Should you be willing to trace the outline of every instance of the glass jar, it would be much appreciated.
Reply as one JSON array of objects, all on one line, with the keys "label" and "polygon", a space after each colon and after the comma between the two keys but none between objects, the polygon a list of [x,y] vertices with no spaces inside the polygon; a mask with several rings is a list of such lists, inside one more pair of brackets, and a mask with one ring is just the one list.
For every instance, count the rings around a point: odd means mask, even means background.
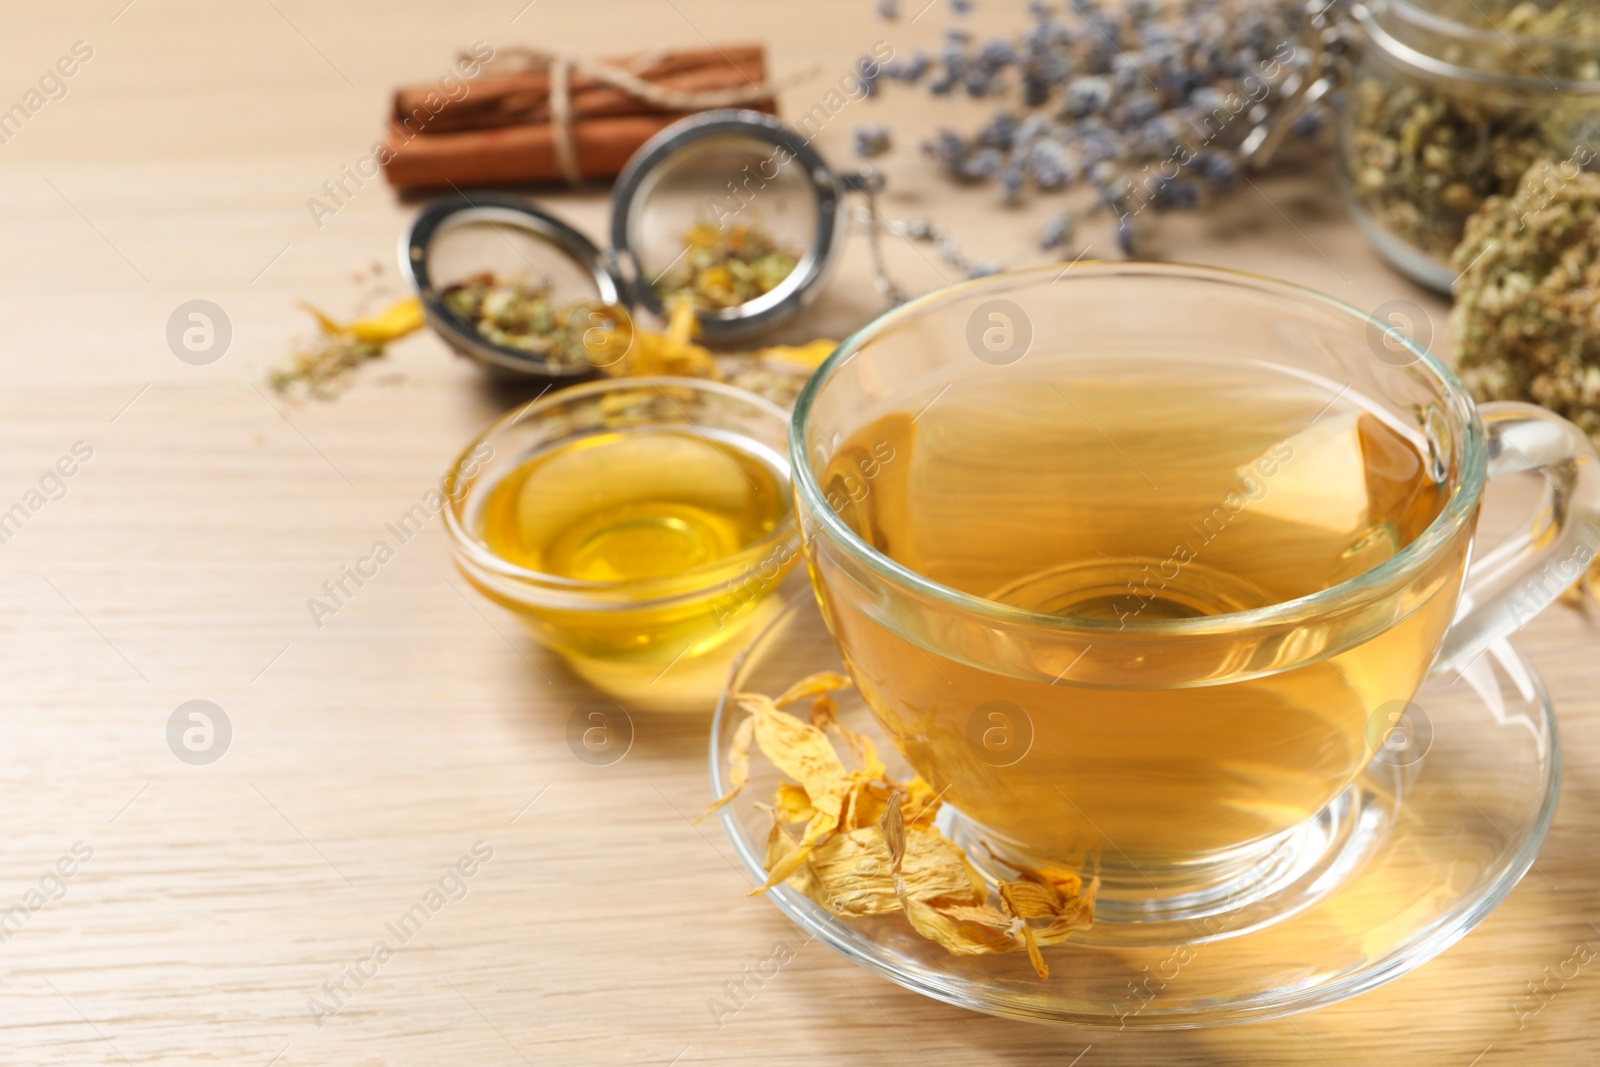
[{"label": "glass jar", "polygon": [[1366,0],[1350,8],[1363,37],[1340,115],[1341,183],[1357,221],[1382,254],[1405,275],[1446,293],[1460,270],[1450,267],[1450,255],[1461,239],[1466,221],[1488,196],[1513,196],[1527,168],[1543,159],[1569,175],[1595,158],[1600,132],[1600,20],[1589,7],[1567,0],[1550,8],[1504,0]]}]

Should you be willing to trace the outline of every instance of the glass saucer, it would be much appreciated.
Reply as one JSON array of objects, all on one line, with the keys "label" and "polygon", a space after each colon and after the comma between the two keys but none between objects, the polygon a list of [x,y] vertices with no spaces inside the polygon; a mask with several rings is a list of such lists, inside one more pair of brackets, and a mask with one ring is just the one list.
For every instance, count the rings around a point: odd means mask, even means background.
[{"label": "glass saucer", "polygon": [[[834,917],[786,884],[766,894],[800,928],[862,967],[937,1000],[999,1016],[1114,1029],[1179,1029],[1278,1017],[1344,1000],[1390,981],[1440,954],[1485,918],[1529,870],[1553,819],[1559,782],[1559,744],[1553,712],[1539,675],[1513,646],[1501,642],[1458,674],[1438,674],[1425,683],[1394,732],[1379,734],[1376,757],[1355,783],[1310,824],[1321,845],[1285,892],[1250,895],[1224,922],[1149,925],[1133,919],[1102,918],[1072,940],[1043,950],[1052,977],[1039,979],[1023,953],[958,958],[916,935],[900,915],[848,920]],[[794,596],[737,661],[713,722],[711,751],[712,793],[726,792],[728,747],[740,716],[728,694],[748,691],[775,694],[812,672],[841,669],[839,654],[810,592]],[[765,880],[763,856],[770,819],[755,803],[771,799],[780,775],[759,753],[752,754],[750,786],[720,814],[740,860],[757,883]],[[893,774],[909,774],[854,690],[840,694],[840,721],[874,738]],[[961,838],[958,813],[945,812],[940,828]]]}]

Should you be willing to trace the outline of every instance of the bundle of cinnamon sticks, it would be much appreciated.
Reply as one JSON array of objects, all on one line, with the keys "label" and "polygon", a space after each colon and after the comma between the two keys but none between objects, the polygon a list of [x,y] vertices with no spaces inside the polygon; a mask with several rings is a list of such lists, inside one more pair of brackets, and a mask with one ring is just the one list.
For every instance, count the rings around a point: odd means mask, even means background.
[{"label": "bundle of cinnamon sticks", "polygon": [[[738,105],[775,114],[775,101],[767,89],[764,48],[758,44],[654,52],[562,67],[545,66],[454,83],[448,95],[436,83],[397,90],[382,158],[389,183],[400,189],[565,181],[573,168],[584,179],[614,179],[629,158],[651,135],[702,107],[668,107],[643,98],[592,73],[600,65],[624,72],[657,88],[679,105],[737,92],[752,98]],[[562,166],[559,121],[565,116],[572,169]],[[553,77],[566,77],[565,103],[553,91]]]}]

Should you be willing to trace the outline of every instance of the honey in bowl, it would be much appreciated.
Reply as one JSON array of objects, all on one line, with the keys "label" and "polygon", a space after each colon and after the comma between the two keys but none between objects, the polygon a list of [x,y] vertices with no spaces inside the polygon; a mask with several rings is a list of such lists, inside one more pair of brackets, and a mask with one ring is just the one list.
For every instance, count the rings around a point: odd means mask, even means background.
[{"label": "honey in bowl", "polygon": [[663,428],[605,432],[566,442],[526,460],[493,488],[484,509],[483,538],[490,549],[504,559],[545,574],[589,582],[624,582],[668,577],[715,564],[768,537],[789,513],[786,478],[746,442],[718,434]]},{"label": "honey in bowl", "polygon": [[[541,642],[564,655],[579,673],[613,692],[664,700],[672,684],[657,684],[666,671],[727,643],[779,584],[796,559],[787,466],[780,450],[784,416],[760,399],[720,385],[673,385],[664,389],[598,382],[551,398],[485,439],[498,455],[469,491],[461,522],[477,550],[457,554],[467,574],[481,590],[521,615]],[[497,562],[491,567],[473,566],[484,548]],[[682,682],[687,672],[680,667],[671,682]]]}]

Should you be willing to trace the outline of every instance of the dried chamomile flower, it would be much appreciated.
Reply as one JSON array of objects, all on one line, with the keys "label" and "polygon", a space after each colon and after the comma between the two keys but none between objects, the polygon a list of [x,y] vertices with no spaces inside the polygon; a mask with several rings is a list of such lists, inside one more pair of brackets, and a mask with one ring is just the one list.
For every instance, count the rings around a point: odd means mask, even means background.
[{"label": "dried chamomile flower", "polygon": [[780,246],[775,239],[758,228],[745,223],[737,223],[725,230],[707,222],[693,225],[683,236],[684,252],[678,263],[655,282],[655,289],[667,307],[685,298],[702,311],[735,308],[771,291],[793,272],[800,259],[798,252]]},{"label": "dried chamomile flower", "polygon": [[603,367],[631,348],[634,336],[631,318],[624,308],[594,300],[556,304],[545,281],[527,276],[502,276],[485,271],[443,288],[439,296],[446,307],[488,342],[540,359],[548,371],[556,373],[585,365]]},{"label": "dried chamomile flower", "polygon": [[[786,883],[838,917],[852,918],[902,912],[915,932],[959,956],[1024,951],[1041,978],[1050,974],[1039,948],[1058,943],[1092,923],[1095,884],[1086,888],[1076,873],[1020,867],[995,857],[1018,872],[1016,879],[998,882],[992,891],[961,849],[944,837],[934,825],[943,796],[918,777],[901,783],[890,776],[870,739],[840,724],[834,693],[851,685],[846,677],[829,671],[803,679],[775,700],[758,694],[739,694],[737,704],[749,716],[737,728],[730,748],[730,791],[709,809],[724,807],[748,785],[750,746],[754,745],[792,781],[780,783],[768,811],[773,819],[766,846],[767,881],[756,893]],[[849,769],[829,738],[842,740],[857,766]],[[810,700],[809,722],[783,709]],[[803,827],[798,837],[789,826]]]}]

